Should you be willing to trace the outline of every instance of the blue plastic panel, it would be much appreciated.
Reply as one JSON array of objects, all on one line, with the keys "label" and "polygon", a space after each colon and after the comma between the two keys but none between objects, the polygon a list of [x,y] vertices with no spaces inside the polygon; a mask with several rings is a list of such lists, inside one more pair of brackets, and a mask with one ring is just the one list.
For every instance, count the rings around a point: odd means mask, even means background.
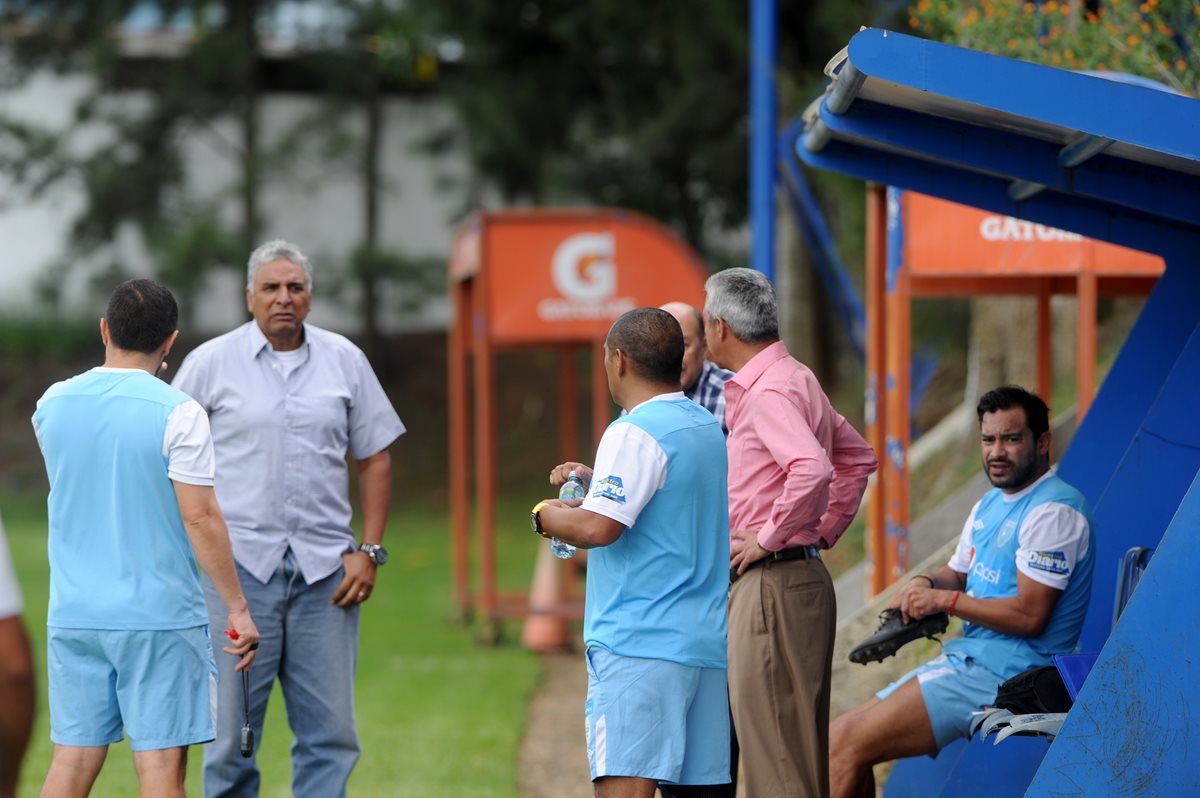
[{"label": "blue plastic panel", "polygon": [[999,128],[1013,123],[1013,118],[1032,120],[1024,129],[1040,132],[1053,127],[1101,136],[1141,148],[1195,160],[1200,142],[1200,104],[1187,97],[943,44],[881,29],[867,29],[856,34],[849,43],[849,60],[859,71],[881,83],[916,89],[904,98],[940,115]]},{"label": "blue plastic panel", "polygon": [[1031,796],[1151,795],[1190,796],[1200,795],[1200,616],[1195,585],[1197,532],[1200,528],[1200,480],[1195,479],[1123,615],[1095,665],[1059,735],[1040,768],[1027,794]]}]

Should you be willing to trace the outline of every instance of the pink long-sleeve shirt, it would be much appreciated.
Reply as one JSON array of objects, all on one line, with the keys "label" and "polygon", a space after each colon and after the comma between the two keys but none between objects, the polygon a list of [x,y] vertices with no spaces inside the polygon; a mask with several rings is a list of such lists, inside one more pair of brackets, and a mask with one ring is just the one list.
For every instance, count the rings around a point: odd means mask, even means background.
[{"label": "pink long-sleeve shirt", "polygon": [[726,415],[730,430],[728,440],[730,525],[733,530],[756,531],[759,544],[769,551],[808,545],[828,548],[841,536],[857,512],[870,475],[877,469],[877,459],[871,447],[831,405],[812,371],[792,357],[781,340],[760,351],[726,383]]}]

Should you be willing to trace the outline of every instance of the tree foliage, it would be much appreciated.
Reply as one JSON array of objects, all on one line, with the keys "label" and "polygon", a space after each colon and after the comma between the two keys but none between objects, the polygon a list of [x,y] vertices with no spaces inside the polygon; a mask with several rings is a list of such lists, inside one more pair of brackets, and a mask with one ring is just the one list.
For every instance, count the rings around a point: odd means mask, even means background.
[{"label": "tree foliage", "polygon": [[[462,56],[446,70],[440,89],[451,97],[462,121],[461,133],[478,176],[510,202],[614,204],[645,212],[675,226],[692,245],[703,251],[710,242],[710,233],[740,224],[745,219],[747,42],[744,4],[725,0],[698,0],[692,3],[631,3],[609,0],[580,3],[564,0],[515,3],[484,0],[415,0],[414,5],[434,22],[437,36],[462,48]],[[479,204],[477,186],[467,203]]]},{"label": "tree foliage", "polygon": [[938,40],[1067,69],[1121,72],[1161,81],[1179,91],[1195,96],[1200,86],[1200,4],[1192,0],[1108,0],[1088,2],[1077,0],[1030,2],[1022,0],[920,0],[910,11],[909,26]]},{"label": "tree foliage", "polygon": [[[188,297],[212,266],[239,263],[245,258],[244,245],[254,235],[252,209],[243,214],[241,226],[226,210],[232,201],[252,202],[255,190],[240,168],[243,179],[206,198],[187,191],[184,142],[194,135],[211,139],[212,150],[241,165],[257,160],[258,153],[245,151],[246,139],[232,140],[216,130],[219,121],[237,118],[249,100],[256,54],[255,10],[268,2],[160,0],[150,3],[133,0],[14,0],[3,4],[0,83],[14,89],[44,70],[83,79],[66,127],[51,122],[39,126],[14,113],[0,119],[0,162],[17,198],[35,198],[62,186],[83,196],[82,207],[74,218],[64,259],[45,272],[43,294],[53,300],[64,274],[84,263],[105,282],[121,275],[126,267],[113,243],[132,233],[158,267],[157,275]],[[177,32],[167,58],[130,57],[119,30],[131,14],[154,9],[164,20],[186,15],[192,24]]]}]

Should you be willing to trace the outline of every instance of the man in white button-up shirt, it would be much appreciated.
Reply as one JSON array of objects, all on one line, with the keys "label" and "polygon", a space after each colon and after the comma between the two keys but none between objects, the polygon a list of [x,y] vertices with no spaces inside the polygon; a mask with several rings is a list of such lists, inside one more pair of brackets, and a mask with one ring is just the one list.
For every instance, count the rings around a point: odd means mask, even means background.
[{"label": "man in white button-up shirt", "polygon": [[[297,798],[342,796],[359,751],[353,713],[359,606],[370,598],[387,552],[381,546],[390,500],[391,464],[388,446],[405,431],[362,351],[344,337],[304,322],[312,304],[312,271],[306,256],[293,244],[276,240],[262,245],[250,256],[246,294],[252,321],[195,349],[182,365],[173,384],[193,396],[209,413],[217,457],[216,491],[228,523],[239,574],[263,638],[258,658],[251,672],[250,720],[259,740],[271,687],[278,676],[294,735],[293,788]],[[217,741],[205,752],[205,796],[257,796],[260,775],[253,760],[239,754],[242,701],[240,682],[228,667],[221,671]],[[356,461],[362,508],[362,542],[356,543],[351,528],[346,453]],[[224,611],[212,590],[207,591],[213,636],[221,634]]]}]

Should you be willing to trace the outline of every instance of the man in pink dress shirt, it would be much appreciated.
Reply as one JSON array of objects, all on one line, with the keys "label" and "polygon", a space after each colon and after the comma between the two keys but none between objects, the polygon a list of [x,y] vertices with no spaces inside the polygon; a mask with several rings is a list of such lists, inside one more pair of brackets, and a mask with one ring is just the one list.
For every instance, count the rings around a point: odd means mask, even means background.
[{"label": "man in pink dress shirt", "polygon": [[706,283],[705,331],[712,360],[736,374],[726,383],[732,583],[729,604],[729,678],[730,700],[748,798],[828,796],[828,743],[831,667],[836,615],[834,588],[819,551],[834,545],[856,514],[869,476],[878,465],[870,446],[832,406],[812,372],[790,355],[779,337],[777,301],[773,286],[762,273],[737,267],[714,274]]}]

